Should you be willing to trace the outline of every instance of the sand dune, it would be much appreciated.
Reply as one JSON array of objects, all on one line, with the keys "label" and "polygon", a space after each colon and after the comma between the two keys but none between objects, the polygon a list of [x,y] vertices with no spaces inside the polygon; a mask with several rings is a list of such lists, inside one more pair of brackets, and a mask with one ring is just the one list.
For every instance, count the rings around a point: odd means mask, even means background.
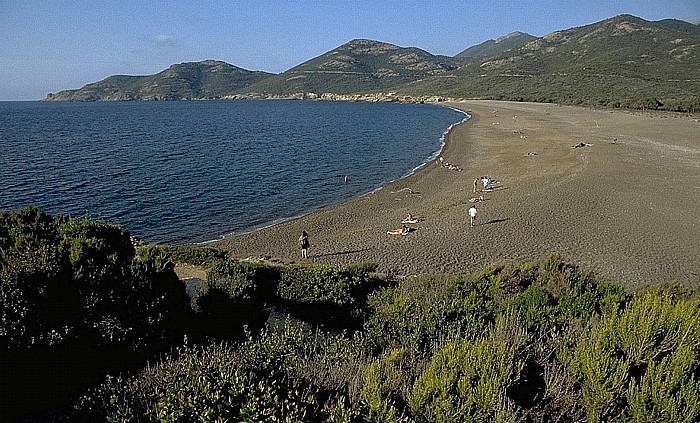
[{"label": "sand dune", "polygon": [[[569,260],[633,287],[675,280],[694,286],[700,286],[700,120],[695,116],[650,112],[609,111],[543,104],[486,101],[468,101],[449,105],[470,112],[474,117],[451,131],[442,155],[445,161],[463,168],[461,172],[448,170],[433,162],[415,174],[364,197],[316,212],[298,219],[216,243],[242,258],[270,257],[282,261],[300,261],[297,240],[302,230],[308,231],[312,243],[309,262],[343,265],[362,262],[378,262],[380,271],[404,275],[427,273],[439,274],[472,273],[491,263],[536,259],[555,251]],[[477,207],[477,225],[470,229],[468,211],[474,179],[485,175],[501,182]],[[408,236],[389,236],[386,231],[401,226],[401,219],[409,212],[421,219]]]}]

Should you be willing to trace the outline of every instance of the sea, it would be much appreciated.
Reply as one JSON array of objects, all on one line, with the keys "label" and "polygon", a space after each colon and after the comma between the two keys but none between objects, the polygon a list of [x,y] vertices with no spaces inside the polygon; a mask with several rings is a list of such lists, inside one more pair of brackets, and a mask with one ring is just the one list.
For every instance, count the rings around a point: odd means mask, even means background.
[{"label": "sea", "polygon": [[87,217],[115,223],[148,243],[199,244],[252,231],[378,190],[390,182],[407,176],[438,156],[449,128],[469,118],[462,112],[440,105],[277,100],[213,101],[56,103],[48,102],[0,102],[0,210],[14,210],[31,204],[52,215],[63,214],[76,218]]}]

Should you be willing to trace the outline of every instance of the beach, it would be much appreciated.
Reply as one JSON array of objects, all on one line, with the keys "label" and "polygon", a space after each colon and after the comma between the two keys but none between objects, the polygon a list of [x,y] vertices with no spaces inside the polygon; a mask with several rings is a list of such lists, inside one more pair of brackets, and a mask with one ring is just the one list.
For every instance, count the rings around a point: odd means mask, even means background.
[{"label": "beach", "polygon": [[[298,239],[303,229],[308,232],[311,244],[307,263],[345,265],[370,262],[378,264],[378,272],[399,275],[475,273],[490,264],[536,260],[555,252],[568,261],[634,289],[676,280],[697,288],[700,282],[700,118],[673,113],[600,110],[544,104],[474,100],[446,104],[469,113],[473,118],[449,131],[441,157],[462,170],[451,170],[439,164],[439,160],[429,163],[412,175],[362,197],[248,234],[224,239],[213,244],[242,259],[268,259],[286,263],[301,262]],[[469,226],[469,199],[483,194],[473,192],[473,181],[485,175],[499,182],[492,191],[483,193],[484,201],[474,203],[477,211],[474,228]],[[409,212],[419,220],[405,236],[388,235],[386,231],[401,227],[401,221]]]}]

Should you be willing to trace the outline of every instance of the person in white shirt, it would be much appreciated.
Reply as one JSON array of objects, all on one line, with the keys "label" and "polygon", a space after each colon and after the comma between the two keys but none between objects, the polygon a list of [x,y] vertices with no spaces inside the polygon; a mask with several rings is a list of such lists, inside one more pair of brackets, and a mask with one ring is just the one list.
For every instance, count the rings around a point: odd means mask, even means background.
[{"label": "person in white shirt", "polygon": [[468,212],[468,213],[470,217],[470,226],[472,227],[474,226],[474,222],[476,217],[477,211],[476,207],[472,205],[469,209]]}]

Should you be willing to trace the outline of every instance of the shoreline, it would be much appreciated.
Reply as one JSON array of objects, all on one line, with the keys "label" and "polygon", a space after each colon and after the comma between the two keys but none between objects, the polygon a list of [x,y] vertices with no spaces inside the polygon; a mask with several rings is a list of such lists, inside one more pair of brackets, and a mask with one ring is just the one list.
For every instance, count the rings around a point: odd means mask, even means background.
[{"label": "shoreline", "polygon": [[343,200],[322,206],[317,209],[307,211],[297,215],[285,218],[279,218],[275,220],[245,229],[241,231],[224,234],[219,237],[214,239],[186,244],[183,245],[202,246],[208,246],[235,237],[247,235],[254,232],[263,230],[293,220],[302,218],[310,214],[318,212],[327,208],[334,207],[349,201],[353,201],[381,190],[403,179],[410,177],[436,160],[440,157],[447,143],[447,138],[450,132],[453,128],[466,122],[471,118],[470,114],[463,110],[440,103],[430,103],[438,107],[446,107],[465,116],[461,121],[453,123],[441,134],[439,148],[429,155],[427,159],[404,174],[396,179],[388,181],[382,185],[355,197]]},{"label": "shoreline", "polygon": [[[700,126],[694,118],[543,104],[478,100],[442,104],[472,115],[445,134],[445,145],[439,154],[464,170],[458,173],[440,167],[432,160],[407,177],[388,184],[376,191],[269,227],[207,244],[226,249],[239,258],[263,258],[289,262],[300,262],[296,240],[303,229],[312,237],[309,262],[339,265],[366,262],[378,262],[378,271],[400,275],[472,273],[496,262],[535,260],[554,252],[573,262],[612,279],[634,286],[677,280],[691,286],[700,286],[700,258],[696,240],[700,238],[700,220],[694,206],[700,203],[700,147],[695,135]],[[477,226],[469,229],[466,200],[471,196],[473,179],[484,174],[502,182],[501,187],[485,195],[486,201],[478,204]],[[422,219],[408,236],[390,237],[385,231],[401,226],[401,219],[409,212]],[[579,143],[589,144],[583,148],[572,148]]]}]

